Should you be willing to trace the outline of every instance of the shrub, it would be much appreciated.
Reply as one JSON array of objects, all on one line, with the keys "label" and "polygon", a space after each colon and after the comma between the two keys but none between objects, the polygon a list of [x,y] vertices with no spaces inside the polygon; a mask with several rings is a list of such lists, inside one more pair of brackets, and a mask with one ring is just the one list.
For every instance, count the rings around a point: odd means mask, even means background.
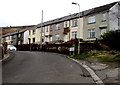
[{"label": "shrub", "polygon": [[120,50],[120,44],[119,46],[120,42],[120,31],[110,31],[101,36],[101,40],[104,44],[108,45],[111,49],[117,50]]},{"label": "shrub", "polygon": [[114,59],[116,62],[120,62],[120,53],[119,53],[115,55]]}]

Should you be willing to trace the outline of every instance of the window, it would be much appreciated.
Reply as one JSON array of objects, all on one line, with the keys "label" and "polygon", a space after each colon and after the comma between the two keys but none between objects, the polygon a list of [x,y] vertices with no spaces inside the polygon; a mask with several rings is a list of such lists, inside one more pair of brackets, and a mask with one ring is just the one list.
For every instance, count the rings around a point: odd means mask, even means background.
[{"label": "window", "polygon": [[48,27],[46,27],[46,32],[48,32]]},{"label": "window", "polygon": [[60,24],[57,24],[56,26],[56,30],[59,30],[60,28]]},{"label": "window", "polygon": [[33,38],[33,43],[35,43],[35,38]]},{"label": "window", "polygon": [[20,43],[22,42],[18,41],[18,45],[22,44]]},{"label": "window", "polygon": [[66,22],[68,21],[64,22],[64,28],[67,28],[68,26],[68,22]]},{"label": "window", "polygon": [[58,34],[54,35],[56,36],[56,40],[60,40],[60,35]]},{"label": "window", "polygon": [[72,33],[72,37],[73,39],[77,38],[77,31],[73,32]]},{"label": "window", "polygon": [[76,20],[72,20],[72,27],[76,27],[78,25],[77,22],[77,18]]},{"label": "window", "polygon": [[88,38],[95,38],[95,29],[88,29]]},{"label": "window", "polygon": [[35,34],[35,29],[33,29],[33,34]]},{"label": "window", "polygon": [[96,21],[95,16],[90,17],[88,19],[88,23],[95,23]]},{"label": "window", "polygon": [[31,30],[29,30],[29,35],[31,35]]},{"label": "window", "polygon": [[9,39],[10,41],[10,37],[9,35]]},{"label": "window", "polygon": [[44,36],[42,36],[42,42],[44,42]]},{"label": "window", "polygon": [[52,41],[52,36],[50,36],[50,41]]},{"label": "window", "polygon": [[22,37],[21,36],[21,34],[18,34],[18,38]]},{"label": "window", "polygon": [[53,26],[51,24],[50,29],[50,33],[52,30]]},{"label": "window", "polygon": [[68,41],[68,36],[66,35],[64,35],[64,40],[65,42]]},{"label": "window", "polygon": [[103,14],[102,15],[102,21],[106,21],[106,13],[105,13]]}]

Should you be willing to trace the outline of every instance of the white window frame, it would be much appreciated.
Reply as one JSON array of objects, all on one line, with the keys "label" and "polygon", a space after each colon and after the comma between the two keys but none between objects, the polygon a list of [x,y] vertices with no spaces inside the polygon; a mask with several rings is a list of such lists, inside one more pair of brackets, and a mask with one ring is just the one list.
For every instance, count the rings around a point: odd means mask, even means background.
[{"label": "white window frame", "polygon": [[60,24],[56,24],[56,28],[54,29],[59,30],[60,28]]},{"label": "white window frame", "polygon": [[49,37],[47,35],[45,38],[45,42],[49,42]]},{"label": "white window frame", "polygon": [[68,21],[65,21],[64,24],[64,28],[67,28],[68,26]]},{"label": "white window frame", "polygon": [[52,36],[50,36],[50,41],[52,41]]},{"label": "white window frame", "polygon": [[50,31],[49,30],[47,26],[46,28],[46,32]]},{"label": "white window frame", "polygon": [[72,34],[72,39],[78,38],[77,37],[77,31],[73,31]]},{"label": "white window frame", "polygon": [[91,23],[95,23],[96,21],[96,17],[94,16],[92,16],[88,18],[88,23],[90,24]]},{"label": "white window frame", "polygon": [[88,29],[88,38],[95,38],[95,29]]},{"label": "white window frame", "polygon": [[54,26],[50,25],[50,33],[52,31],[53,27]]},{"label": "white window frame", "polygon": [[56,40],[60,40],[60,35],[58,34],[55,35],[56,39]]},{"label": "white window frame", "polygon": [[106,13],[103,13],[102,16],[102,21],[106,21],[107,17],[106,18]]},{"label": "white window frame", "polygon": [[76,19],[74,20],[72,20],[72,27],[74,27],[78,26],[78,20]]},{"label": "white window frame", "polygon": [[33,34],[37,33],[36,32],[35,28],[34,30],[33,28]]}]

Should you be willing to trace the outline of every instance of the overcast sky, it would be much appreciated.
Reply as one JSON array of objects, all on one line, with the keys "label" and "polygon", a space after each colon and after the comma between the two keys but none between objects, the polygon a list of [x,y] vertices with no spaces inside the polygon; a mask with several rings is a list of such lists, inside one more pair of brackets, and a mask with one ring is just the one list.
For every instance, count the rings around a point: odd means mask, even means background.
[{"label": "overcast sky", "polygon": [[31,25],[35,25],[41,23],[41,19],[42,9],[44,13],[43,14],[44,17],[43,18],[44,22],[47,21],[51,20],[65,16],[69,15],[70,14],[77,13],[79,10],[77,5],[70,4],[73,2],[79,3],[80,5],[80,11],[88,10],[89,9],[100,6],[111,3],[111,2],[120,1],[118,0],[0,0],[0,27],[12,26],[16,26]]}]

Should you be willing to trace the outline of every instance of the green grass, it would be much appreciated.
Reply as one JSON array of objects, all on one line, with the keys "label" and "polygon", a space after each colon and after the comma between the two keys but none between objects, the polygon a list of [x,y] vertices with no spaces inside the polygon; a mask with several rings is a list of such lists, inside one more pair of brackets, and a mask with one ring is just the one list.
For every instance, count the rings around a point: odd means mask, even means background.
[{"label": "green grass", "polygon": [[110,50],[112,51],[103,51],[91,50],[91,51],[84,53],[83,53],[79,55],[69,55],[68,57],[76,59],[83,59],[87,60],[88,59],[93,59],[91,60],[95,59],[96,61],[96,59],[101,62],[106,63],[120,63],[120,52],[118,51]]},{"label": "green grass", "polygon": [[79,55],[69,55],[70,58],[79,59],[84,59],[91,56],[89,53],[83,53]]}]

